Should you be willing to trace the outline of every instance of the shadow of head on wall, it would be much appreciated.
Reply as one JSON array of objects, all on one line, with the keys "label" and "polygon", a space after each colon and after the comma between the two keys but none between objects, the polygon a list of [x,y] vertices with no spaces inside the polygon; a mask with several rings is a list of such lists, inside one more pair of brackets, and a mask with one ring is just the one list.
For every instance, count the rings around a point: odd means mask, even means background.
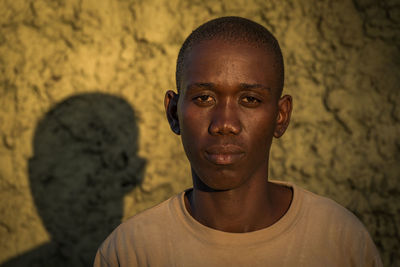
[{"label": "shadow of head on wall", "polygon": [[51,242],[20,257],[15,261],[26,262],[27,266],[91,266],[99,245],[105,238],[121,221],[123,213],[123,196],[142,182],[145,160],[137,156],[138,144],[138,130],[134,110],[124,99],[115,96],[99,93],[74,95],[55,106],[38,122],[33,141],[34,155],[29,161],[29,175],[32,194],[40,216],[51,237]]}]

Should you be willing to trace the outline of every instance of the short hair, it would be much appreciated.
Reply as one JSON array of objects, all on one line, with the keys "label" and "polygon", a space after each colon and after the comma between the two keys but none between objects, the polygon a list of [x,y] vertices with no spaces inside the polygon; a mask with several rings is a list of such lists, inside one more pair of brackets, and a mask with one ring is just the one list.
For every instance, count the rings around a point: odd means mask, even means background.
[{"label": "short hair", "polygon": [[219,40],[241,42],[249,44],[258,47],[263,47],[265,48],[274,55],[274,64],[277,71],[279,82],[278,92],[280,97],[282,92],[284,83],[284,65],[282,53],[278,42],[271,32],[261,25],[255,22],[245,18],[233,16],[222,17],[211,20],[201,25],[188,36],[184,42],[179,52],[176,67],[176,84],[178,92],[179,93],[181,89],[181,79],[185,65],[185,60],[188,54],[195,45],[203,41],[218,39]]}]

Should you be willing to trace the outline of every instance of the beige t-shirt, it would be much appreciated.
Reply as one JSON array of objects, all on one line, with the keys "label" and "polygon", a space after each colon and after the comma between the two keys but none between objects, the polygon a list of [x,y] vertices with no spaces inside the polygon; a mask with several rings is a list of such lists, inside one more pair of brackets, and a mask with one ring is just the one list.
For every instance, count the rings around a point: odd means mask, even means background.
[{"label": "beige t-shirt", "polygon": [[167,200],[160,204],[131,218],[116,228],[100,247],[97,253],[94,266],[186,266],[277,266],[281,267],[290,266],[324,267],[333,266],[382,266],[381,260],[374,244],[362,223],[350,212],[333,201],[316,195],[289,183],[284,183],[293,189],[293,200],[287,212],[279,221],[267,228],[247,233],[231,233],[219,231],[202,225],[192,217],[185,208],[184,199],[184,192]]}]

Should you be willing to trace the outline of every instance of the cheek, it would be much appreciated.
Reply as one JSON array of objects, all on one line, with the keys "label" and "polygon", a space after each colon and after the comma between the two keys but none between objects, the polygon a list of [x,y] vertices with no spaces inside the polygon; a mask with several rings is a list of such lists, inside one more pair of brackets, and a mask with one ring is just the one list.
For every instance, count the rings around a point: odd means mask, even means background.
[{"label": "cheek", "polygon": [[208,119],[207,112],[203,109],[197,107],[196,105],[188,103],[189,104],[182,104],[178,112],[179,121],[182,135],[192,135],[192,139],[196,139],[208,131]]},{"label": "cheek", "polygon": [[200,147],[202,142],[208,131],[208,127],[206,117],[202,112],[192,106],[188,105],[183,105],[179,111],[179,119],[181,135],[182,143],[186,153],[189,159],[195,157],[196,153]]},{"label": "cheek", "polygon": [[[272,141],[275,125],[275,119],[273,114],[267,113],[268,115],[261,116],[256,114],[246,116],[247,120],[244,126],[245,132],[249,135],[248,137],[250,144],[253,148],[252,150],[258,154],[263,154],[268,153]],[[266,147],[268,149],[266,152]]]},{"label": "cheek", "polygon": [[187,106],[183,105],[180,111],[179,118],[180,125],[181,131],[182,136],[189,136],[196,132],[198,127],[197,126],[194,122],[198,121],[199,119],[198,114],[196,114],[190,106]]}]

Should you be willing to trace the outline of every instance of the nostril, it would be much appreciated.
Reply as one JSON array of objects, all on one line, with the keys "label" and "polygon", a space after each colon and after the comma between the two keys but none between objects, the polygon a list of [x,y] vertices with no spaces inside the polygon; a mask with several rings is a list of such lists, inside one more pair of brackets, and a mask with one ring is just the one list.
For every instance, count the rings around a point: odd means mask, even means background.
[{"label": "nostril", "polygon": [[240,133],[241,131],[241,126],[238,120],[234,120],[236,121],[223,121],[225,122],[219,121],[215,121],[211,123],[208,130],[211,135],[236,135]]}]

